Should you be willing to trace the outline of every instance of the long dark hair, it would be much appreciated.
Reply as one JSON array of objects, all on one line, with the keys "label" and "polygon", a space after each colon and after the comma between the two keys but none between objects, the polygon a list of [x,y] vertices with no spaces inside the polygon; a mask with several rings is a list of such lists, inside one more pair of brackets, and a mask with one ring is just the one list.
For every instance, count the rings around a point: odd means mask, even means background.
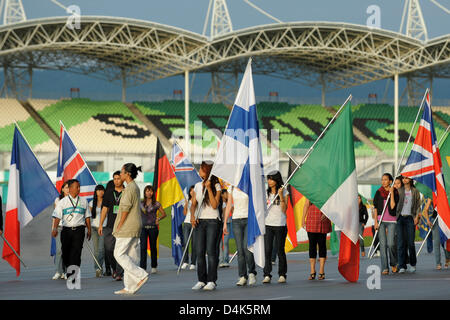
[{"label": "long dark hair", "polygon": [[195,188],[195,186],[193,185],[189,188],[188,197],[188,201],[190,201],[192,199],[191,190]]},{"label": "long dark hair", "polygon": [[65,196],[63,190],[66,185],[68,186],[68,181],[66,181],[66,183],[65,181],[61,187],[60,191],[59,200],[63,199]]},{"label": "long dark hair", "polygon": [[[267,176],[268,181],[270,179],[276,182],[276,186],[275,187],[276,191],[275,192],[275,196],[276,196],[279,190],[283,185],[284,184],[283,181],[281,174],[279,171],[271,171]],[[267,196],[269,197],[272,191],[272,188],[268,186],[267,192]],[[281,201],[278,196],[275,201],[275,205],[279,205]]]},{"label": "long dark hair", "polygon": [[146,206],[146,200],[147,200],[146,196],[146,192],[147,190],[151,190],[153,191],[152,198],[152,205],[154,205],[156,201],[156,193],[154,187],[151,185],[146,185],[143,192],[143,199],[142,203],[145,208]]},{"label": "long dark hair", "polygon": [[92,218],[93,219],[97,218],[96,217],[96,211],[98,200],[97,191],[99,190],[103,190],[105,193],[105,189],[104,186],[100,184],[95,187],[93,201],[93,205],[91,210]]},{"label": "long dark hair", "polygon": [[[214,164],[210,161],[206,162],[207,161],[203,161],[200,166],[200,167],[206,174],[206,176],[204,180],[205,181],[209,179],[211,183],[211,187],[213,194],[214,198],[216,196],[217,192],[215,187],[218,182],[219,184],[219,181],[217,177],[213,175],[210,176],[211,171]],[[209,197],[208,190],[206,190],[202,205],[209,205]]]}]

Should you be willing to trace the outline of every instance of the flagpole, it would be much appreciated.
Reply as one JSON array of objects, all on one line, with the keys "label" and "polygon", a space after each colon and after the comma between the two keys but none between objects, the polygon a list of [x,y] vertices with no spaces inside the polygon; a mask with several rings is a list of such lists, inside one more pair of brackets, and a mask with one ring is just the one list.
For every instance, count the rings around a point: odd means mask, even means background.
[{"label": "flagpole", "polygon": [[89,242],[87,242],[87,246],[95,262],[100,270],[102,270],[102,265],[101,267],[98,261],[93,253],[93,252],[89,244]]},{"label": "flagpole", "polygon": [[[89,171],[89,173],[93,179],[93,181],[94,181],[96,185],[97,183],[97,182],[94,177],[88,165],[87,164],[87,163],[82,155],[78,150],[77,148],[76,148],[78,152],[78,153],[84,162],[88,171]],[[60,124],[63,128],[65,132],[66,131],[67,133],[67,131],[64,125],[60,119]],[[61,137],[60,138],[61,140]]]},{"label": "flagpole", "polygon": [[[394,181],[392,183],[390,187],[392,187],[394,183],[396,175],[397,177],[400,170],[400,167],[402,163],[408,146],[413,132],[418,119],[420,113],[423,107],[426,97],[429,92],[429,89],[427,88],[418,111],[413,125],[410,131],[410,133],[407,142],[403,151],[401,159],[396,169],[396,173],[394,177]],[[369,259],[372,259],[373,255],[374,255],[375,251],[372,252],[372,250],[376,237],[378,233],[378,229],[377,229],[373,238],[371,245],[369,249]],[[380,224],[382,223],[385,212],[390,199],[390,193],[389,193],[380,218]]]},{"label": "flagpole", "polygon": [[[298,166],[299,164],[291,157],[289,153],[285,152],[285,153],[290,159],[291,160],[292,160],[294,164]],[[237,254],[237,249],[236,251],[231,258],[229,262],[231,264],[234,259],[235,258]]]},{"label": "flagpole", "polygon": [[[303,158],[300,164],[298,164],[296,168],[287,179],[283,185],[280,189],[284,189],[288,184],[294,175],[306,161],[316,145],[328,128],[334,121],[340,113],[341,111],[348,102],[348,101],[352,99],[352,95],[350,94],[343,104],[341,106],[333,117],[329,122],[322,132],[309,149]],[[278,192],[267,208],[267,210],[271,210],[270,209],[277,198],[278,196]]]},{"label": "flagpole", "polygon": [[27,267],[24,263],[23,261],[12,246],[11,245],[6,239],[3,235],[3,234],[0,235],[1,237],[13,252],[23,265],[25,267]]}]

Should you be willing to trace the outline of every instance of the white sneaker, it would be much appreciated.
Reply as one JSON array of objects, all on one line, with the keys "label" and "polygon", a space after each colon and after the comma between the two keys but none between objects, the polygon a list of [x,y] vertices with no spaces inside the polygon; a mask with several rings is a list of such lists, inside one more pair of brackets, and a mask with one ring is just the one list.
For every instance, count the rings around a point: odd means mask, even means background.
[{"label": "white sneaker", "polygon": [[271,277],[267,276],[265,277],[264,278],[262,282],[263,284],[267,284],[271,282]]},{"label": "white sneaker", "polygon": [[61,279],[63,279],[67,280],[67,275],[68,274],[64,273],[62,274],[61,275]]},{"label": "white sneaker", "polygon": [[214,282],[209,282],[203,287],[203,291],[204,290],[210,291],[215,290],[216,286]]},{"label": "white sneaker", "polygon": [[409,270],[410,273],[415,273],[416,269],[416,267],[415,266],[411,266],[411,268]]},{"label": "white sneaker", "polygon": [[157,269],[156,268],[152,268],[151,270],[151,274],[153,274],[157,273]]},{"label": "white sneaker", "polygon": [[205,283],[204,282],[200,282],[200,281],[196,283],[192,288],[192,290],[199,290],[205,287]]},{"label": "white sneaker", "polygon": [[397,273],[402,274],[403,274],[407,271],[403,268],[400,268],[399,272]]},{"label": "white sneaker", "polygon": [[247,279],[244,277],[240,277],[239,281],[235,284],[238,286],[243,286],[247,284]]},{"label": "white sneaker", "polygon": [[255,285],[256,283],[256,278],[255,274],[251,273],[250,272],[248,279],[248,284],[251,285]]},{"label": "white sneaker", "polygon": [[197,267],[193,264],[191,264],[189,270],[195,270],[196,268]]},{"label": "white sneaker", "polygon": [[56,272],[54,276],[53,275],[52,280],[55,280],[60,279],[62,275],[58,272]]},{"label": "white sneaker", "polygon": [[279,283],[286,283],[286,278],[284,276],[280,276],[278,282]]},{"label": "white sneaker", "polygon": [[183,263],[181,267],[181,269],[185,270],[186,268],[187,270],[188,264],[187,263]]}]

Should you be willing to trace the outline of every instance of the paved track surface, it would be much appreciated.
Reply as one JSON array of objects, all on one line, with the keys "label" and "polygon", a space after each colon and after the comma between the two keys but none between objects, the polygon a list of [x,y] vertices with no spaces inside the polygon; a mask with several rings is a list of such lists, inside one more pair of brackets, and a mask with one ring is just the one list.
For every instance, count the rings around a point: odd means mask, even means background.
[{"label": "paved track surface", "polygon": [[[197,281],[196,271],[183,270],[177,276],[170,249],[161,247],[158,274],[152,274],[149,280],[138,293],[132,296],[116,296],[113,292],[122,288],[124,283],[115,281],[111,277],[95,278],[93,261],[85,242],[83,250],[81,270],[81,290],[69,290],[65,280],[50,280],[54,273],[53,258],[49,257],[50,239],[50,210],[47,210],[32,221],[22,232],[22,256],[28,268],[22,268],[22,274],[17,278],[13,269],[1,258],[0,263],[0,300],[65,300],[69,299],[134,300],[285,300],[362,299],[376,300],[383,299],[419,300],[424,299],[450,299],[450,270],[435,271],[434,255],[423,251],[418,260],[417,271],[413,274],[393,274],[381,277],[381,289],[368,290],[367,281],[372,274],[366,272],[370,265],[380,266],[380,258],[371,259],[361,258],[359,283],[348,283],[337,271],[338,258],[330,254],[326,264],[326,280],[308,281],[309,271],[308,253],[287,254],[288,266],[287,284],[278,284],[277,265],[274,265],[272,284],[262,285],[262,269],[258,268],[257,283],[254,287],[238,287],[234,284],[238,281],[237,260],[233,261],[231,267],[219,269],[218,274],[217,289],[212,292],[196,292],[190,289]],[[0,243],[1,251],[4,243]]]}]

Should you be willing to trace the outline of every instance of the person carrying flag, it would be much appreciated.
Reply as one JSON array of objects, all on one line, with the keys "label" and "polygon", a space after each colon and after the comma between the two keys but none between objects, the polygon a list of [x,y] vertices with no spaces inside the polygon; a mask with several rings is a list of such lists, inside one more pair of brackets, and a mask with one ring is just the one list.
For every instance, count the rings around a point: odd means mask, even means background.
[{"label": "person carrying flag", "polygon": [[[53,238],[54,244],[54,248],[55,262],[56,272],[52,279],[55,280],[60,279],[64,279],[66,278],[64,265],[62,259],[62,252],[60,235],[62,230],[62,221],[59,222],[58,229],[58,234],[56,238]],[[55,199],[54,205],[55,209],[60,200],[69,195],[69,187],[67,181],[63,183],[61,188],[59,197]],[[53,226],[53,221],[52,224]]]},{"label": "person carrying flag", "polygon": [[86,236],[89,241],[91,237],[91,216],[86,199],[79,196],[80,190],[80,185],[79,181],[75,179],[68,180],[69,191],[69,195],[59,201],[53,213],[53,219],[52,236],[55,237],[58,235],[58,225],[61,220],[63,228],[61,232],[62,253],[63,263],[66,268],[74,265],[79,267],[81,264],[81,256],[86,228],[87,228]]}]

